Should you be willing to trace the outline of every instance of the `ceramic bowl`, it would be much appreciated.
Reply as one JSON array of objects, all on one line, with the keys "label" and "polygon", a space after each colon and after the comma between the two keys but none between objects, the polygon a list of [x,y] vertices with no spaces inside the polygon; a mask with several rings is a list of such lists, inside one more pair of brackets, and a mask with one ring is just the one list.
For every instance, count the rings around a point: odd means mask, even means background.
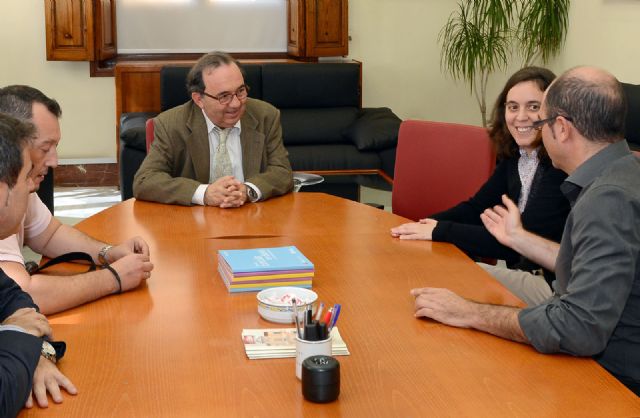
[{"label": "ceramic bowl", "polygon": [[308,289],[295,287],[279,287],[262,290],[257,294],[258,306],[258,314],[267,321],[286,324],[294,323],[294,311],[292,301],[294,297],[297,301],[299,319],[303,318],[303,312],[310,307],[314,312],[318,295],[313,291]]}]

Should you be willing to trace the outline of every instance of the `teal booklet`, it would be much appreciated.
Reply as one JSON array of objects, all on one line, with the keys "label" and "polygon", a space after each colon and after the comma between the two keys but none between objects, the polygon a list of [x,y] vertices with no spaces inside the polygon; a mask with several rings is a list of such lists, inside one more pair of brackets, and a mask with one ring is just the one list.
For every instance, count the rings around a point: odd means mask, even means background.
[{"label": "teal booklet", "polygon": [[225,262],[233,273],[258,272],[270,272],[275,271],[284,272],[300,270],[313,270],[314,266],[312,262],[305,257],[295,246],[288,246],[284,247],[260,248],[232,250],[219,250],[219,258]]}]

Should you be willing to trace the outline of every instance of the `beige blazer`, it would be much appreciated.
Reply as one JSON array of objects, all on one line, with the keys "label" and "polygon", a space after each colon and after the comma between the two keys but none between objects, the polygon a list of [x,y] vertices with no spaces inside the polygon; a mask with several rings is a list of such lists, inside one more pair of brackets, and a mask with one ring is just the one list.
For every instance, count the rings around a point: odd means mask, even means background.
[{"label": "beige blazer", "polygon": [[[210,168],[210,153],[208,136],[205,119],[201,110],[192,100],[182,105],[166,111],[155,117],[154,140],[148,154],[135,175],[133,185],[134,196],[138,199],[171,204],[190,205],[193,194],[200,184],[208,184]],[[283,144],[279,110],[267,103],[259,100],[248,98],[246,106],[246,110],[241,119],[241,133],[242,163],[245,180],[257,186],[261,190],[263,200],[292,191],[292,172],[287,152]]]}]

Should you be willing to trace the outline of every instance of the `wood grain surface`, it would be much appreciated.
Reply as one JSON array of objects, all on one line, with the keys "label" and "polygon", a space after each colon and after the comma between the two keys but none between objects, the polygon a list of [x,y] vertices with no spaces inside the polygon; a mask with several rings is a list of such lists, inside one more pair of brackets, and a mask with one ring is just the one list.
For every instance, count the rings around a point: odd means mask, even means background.
[{"label": "wood grain surface", "polygon": [[[128,200],[82,222],[77,227],[103,241],[118,242],[137,234],[148,240],[155,268],[147,284],[134,291],[110,297],[50,317],[56,338],[66,340],[69,348],[59,367],[80,388],[77,397],[66,396],[63,404],[22,412],[23,417],[514,417],[607,417],[640,416],[640,400],[591,359],[539,354],[533,348],[472,330],[452,328],[429,320],[415,319],[410,288],[426,286],[446,287],[477,301],[521,306],[521,302],[450,244],[400,241],[389,236],[389,229],[407,220],[371,207],[324,194],[298,193],[236,209],[172,206]],[[229,294],[217,272],[216,250],[295,245],[315,264],[314,290],[323,302],[343,304],[339,327],[352,355],[340,358],[342,383],[339,400],[329,404],[314,404],[304,400],[294,370],[294,359],[247,360],[240,337],[241,329],[279,327],[258,317],[255,293]]]}]

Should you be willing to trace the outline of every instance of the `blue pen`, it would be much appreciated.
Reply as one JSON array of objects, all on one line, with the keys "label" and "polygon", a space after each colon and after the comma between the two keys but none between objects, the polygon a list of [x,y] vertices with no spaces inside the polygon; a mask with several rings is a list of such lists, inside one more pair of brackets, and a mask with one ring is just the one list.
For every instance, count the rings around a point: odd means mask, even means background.
[{"label": "blue pen", "polygon": [[341,305],[339,304],[335,304],[333,310],[333,312],[330,324],[329,331],[330,333],[336,323],[341,310]]}]

